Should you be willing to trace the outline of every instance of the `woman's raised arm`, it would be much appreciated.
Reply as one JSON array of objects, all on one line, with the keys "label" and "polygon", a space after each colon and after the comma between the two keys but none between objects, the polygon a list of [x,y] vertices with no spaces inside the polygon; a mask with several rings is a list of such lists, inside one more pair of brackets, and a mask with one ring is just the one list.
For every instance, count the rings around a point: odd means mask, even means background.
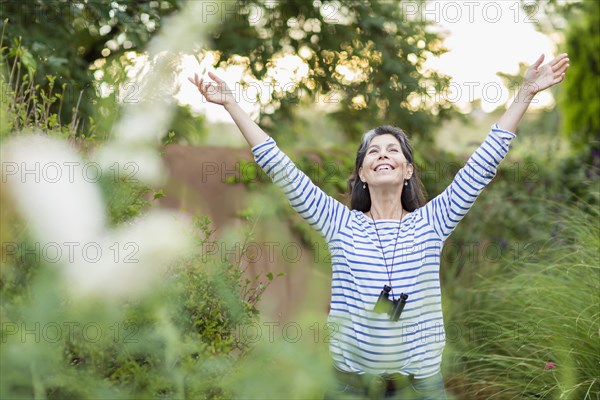
[{"label": "woman's raised arm", "polygon": [[236,101],[232,91],[227,87],[226,83],[209,71],[210,78],[216,83],[206,83],[196,75],[189,79],[209,102],[223,105],[230,114],[252,149],[255,160],[276,185],[283,190],[291,205],[309,224],[329,241],[333,238],[342,226],[346,226],[350,218],[350,211],[342,204],[324,192],[316,185],[277,147],[275,141],[268,136],[243,110]]},{"label": "woman's raised arm", "polygon": [[529,68],[525,75],[524,84],[512,104],[493,127],[486,139],[468,160],[466,164],[455,176],[452,183],[439,195],[426,204],[423,208],[423,215],[441,239],[445,241],[459,222],[468,212],[479,195],[495,176],[500,162],[505,158],[517,127],[535,94],[561,82],[569,65],[567,55],[561,54],[544,66],[539,67],[544,59],[543,55]]},{"label": "woman's raised arm", "polygon": [[530,66],[525,75],[524,79],[524,83],[511,105],[498,121],[499,128],[512,132],[515,132],[520,121],[526,111],[534,96],[539,92],[559,83],[564,79],[566,71],[569,66],[569,59],[567,54],[563,53],[556,57],[548,63],[542,66],[541,65],[544,59],[543,53],[534,64]]},{"label": "woman's raised arm", "polygon": [[222,105],[229,113],[246,140],[251,147],[264,143],[269,137],[248,115],[239,105],[236,101],[232,90],[228,88],[226,83],[212,72],[208,72],[210,78],[216,82],[205,82],[195,74],[193,78],[188,78],[198,89],[207,100],[212,103]]}]

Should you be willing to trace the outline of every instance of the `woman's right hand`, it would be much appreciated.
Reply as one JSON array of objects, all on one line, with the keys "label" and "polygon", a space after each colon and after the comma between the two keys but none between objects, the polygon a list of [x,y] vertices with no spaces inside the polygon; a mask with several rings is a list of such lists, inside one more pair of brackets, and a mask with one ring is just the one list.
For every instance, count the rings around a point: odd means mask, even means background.
[{"label": "woman's right hand", "polygon": [[199,78],[198,74],[194,74],[194,78],[188,77],[188,80],[197,87],[200,92],[209,102],[225,106],[235,103],[235,99],[232,92],[228,87],[226,83],[212,72],[208,72],[209,77],[215,82],[204,82],[204,80]]}]

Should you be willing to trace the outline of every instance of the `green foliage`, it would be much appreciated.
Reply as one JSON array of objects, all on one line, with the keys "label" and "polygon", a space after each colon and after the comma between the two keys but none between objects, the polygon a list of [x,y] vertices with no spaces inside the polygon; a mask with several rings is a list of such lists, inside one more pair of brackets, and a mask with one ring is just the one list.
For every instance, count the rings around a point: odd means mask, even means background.
[{"label": "green foliage", "polygon": [[[399,4],[387,1],[316,2],[298,1],[273,2],[240,0],[235,2],[207,3],[204,18],[214,15],[221,19],[222,30],[214,32],[214,47],[222,55],[220,64],[244,64],[252,75],[261,80],[272,72],[278,57],[293,54],[301,57],[308,67],[309,75],[290,91],[282,89],[278,82],[273,83],[274,102],[263,109],[261,124],[267,127],[280,127],[291,120],[292,109],[300,103],[306,102],[334,110],[332,116],[342,127],[341,131],[354,138],[371,127],[401,120],[403,127],[413,134],[427,138],[432,126],[453,115],[453,106],[443,96],[435,96],[447,89],[450,78],[422,67],[427,57],[445,52],[438,34],[428,30],[429,22],[404,15]],[[54,87],[62,88],[61,105],[53,105],[53,110],[63,120],[71,120],[76,113],[82,122],[74,128],[89,132],[88,118],[94,114],[110,114],[116,103],[125,101],[138,91],[137,84],[130,82],[123,67],[132,64],[126,52],[139,52],[159,28],[162,18],[178,10],[183,3],[178,0],[143,2],[118,2],[90,1],[79,4],[66,1],[45,2],[2,2],[2,15],[8,17],[1,23],[8,42],[19,41],[24,65],[28,68],[34,86],[49,92],[51,84],[47,76],[56,76]],[[106,134],[112,121],[102,117],[100,133]],[[189,133],[189,124],[178,123],[174,130]],[[100,81],[111,89],[100,97]],[[351,70],[355,77],[351,79],[339,71]],[[418,105],[409,105],[411,98],[422,99]],[[11,52],[9,62],[17,56],[15,52]]]},{"label": "green foliage", "polygon": [[[194,218],[198,252],[190,257],[178,260],[163,277],[161,285],[144,297],[123,302],[93,297],[74,298],[60,267],[43,256],[3,185],[0,195],[2,254],[0,273],[0,335],[2,346],[0,353],[0,398],[81,399],[116,398],[231,398],[231,388],[222,383],[251,344],[239,338],[236,327],[256,321],[258,314],[256,304],[274,277],[243,279],[246,274],[235,261],[221,257],[221,252],[212,253],[206,249],[216,246],[209,220],[203,216]],[[64,125],[49,105],[61,97],[37,90],[26,73],[23,80],[6,73],[4,52],[1,57],[3,82],[10,82],[2,109],[2,121],[11,121],[2,127],[3,140],[34,127],[51,136],[74,143],[83,152],[100,143],[93,135],[80,134],[77,139],[73,124]],[[165,195],[162,189],[152,193],[152,189],[115,170],[103,175],[98,184],[103,194],[111,225],[119,226],[144,213],[151,201]],[[26,57],[20,54],[11,67],[16,72],[26,67]],[[242,251],[242,256],[251,237],[251,232],[246,235]],[[250,227],[255,223],[249,214],[248,220]]]},{"label": "green foliage", "polygon": [[[334,338],[337,331],[333,329],[328,329],[329,325],[319,321],[325,321],[322,315],[304,315],[290,324],[292,328],[287,330],[278,324],[275,328],[274,333],[270,338],[264,331],[260,341],[253,345],[247,356],[241,360],[223,382],[225,386],[231,388],[232,398],[243,399],[321,399],[325,390],[333,388],[334,382],[329,354],[327,350],[328,342]],[[287,335],[287,339],[281,337]]]},{"label": "green foliage", "polygon": [[[0,24],[9,45],[15,40],[19,41],[25,58],[24,65],[31,71],[33,84],[50,93],[50,76],[55,77],[54,87],[65,88],[62,99],[62,106],[52,109],[65,121],[69,121],[77,111],[85,125],[85,132],[89,133],[88,118],[94,115],[94,108],[98,94],[92,74],[91,67],[102,66],[106,68],[114,63],[120,65],[127,63],[126,58],[122,57],[126,52],[140,50],[159,28],[161,17],[178,10],[181,2],[176,0],[166,0],[145,2],[129,1],[112,2],[99,0],[80,2],[62,1],[3,1],[0,5],[1,14],[4,19]],[[116,82],[127,80],[121,68],[111,68],[112,74],[122,71]],[[109,104],[114,107],[114,95]],[[9,62],[13,61],[14,54],[10,54]]]},{"label": "green foliage", "polygon": [[538,154],[522,160],[507,159],[503,162],[495,179],[485,190],[448,240],[442,252],[441,269],[442,285],[445,289],[444,295],[451,300],[453,306],[463,310],[472,306],[463,302],[470,287],[489,273],[507,271],[507,265],[502,259],[511,259],[514,263],[527,262],[552,237],[558,234],[557,225],[561,223],[561,218],[556,216],[558,204],[568,204],[585,212],[592,212],[600,206],[600,193],[598,179],[587,175],[589,166],[576,156],[557,158],[551,154],[543,155]]},{"label": "green foliage", "polygon": [[[99,183],[107,208],[109,216],[109,222],[114,226],[139,216],[150,204],[149,198],[150,188],[137,182],[130,182],[129,178],[122,176],[106,174],[100,177]],[[159,198],[162,196],[154,194],[153,199]]]},{"label": "green foliage", "polygon": [[[217,255],[208,256],[206,249],[212,240],[208,219],[196,217],[195,221],[198,250],[197,254],[174,265],[165,277],[160,288],[142,299],[121,304],[98,302],[91,299],[74,303],[62,294],[65,289],[55,266],[43,263],[29,251],[10,254],[3,264],[1,282],[2,308],[2,353],[0,363],[3,371],[11,371],[0,378],[0,394],[2,398],[39,397],[58,399],[68,396],[79,398],[154,398],[164,396],[198,398],[228,398],[228,387],[219,386],[219,381],[247,349],[249,344],[236,335],[236,327],[257,320],[256,304],[267,285],[242,279],[244,272],[236,264]],[[18,249],[34,249],[33,245],[22,238]],[[34,332],[24,336],[24,328]],[[23,228],[12,225],[13,230]]]},{"label": "green foliage", "polygon": [[[571,20],[566,35],[565,51],[569,54],[573,60],[569,69],[569,77],[563,82],[563,95],[561,99],[560,106],[563,113],[563,129],[575,149],[584,153],[594,150],[600,153],[600,99],[598,95],[600,91],[600,42],[600,3],[595,1],[586,1],[581,4],[582,10],[579,18]],[[595,158],[600,158],[600,154],[595,154]]]},{"label": "green foliage", "polygon": [[[174,263],[157,289],[139,300],[116,304],[98,298],[72,302],[58,269],[22,249],[33,248],[31,238],[3,189],[0,193],[2,241],[20,244],[17,253],[4,254],[0,271],[1,321],[0,398],[249,398],[316,398],[331,382],[323,340],[304,346],[264,337],[255,345],[240,337],[238,327],[259,322],[256,305],[274,275],[250,279],[236,262],[205,250],[217,244],[207,218],[195,218],[198,253]],[[444,293],[454,307],[449,320],[483,333],[501,326],[500,334],[450,343],[460,354],[449,378],[469,398],[476,398],[478,392],[499,398],[516,396],[580,398],[597,394],[598,346],[598,278],[597,179],[581,159],[537,156],[503,167],[494,183],[488,188],[447,243],[442,265]],[[312,75],[299,85],[313,97],[339,95],[338,123],[352,136],[384,121],[407,121],[406,130],[425,139],[432,125],[449,114],[445,104],[410,109],[406,102],[412,86],[436,80],[443,87],[445,78],[417,73],[427,53],[443,52],[437,37],[430,36],[421,21],[405,21],[394,1],[323,3],[319,10],[310,2],[254,2],[237,2],[240,9],[254,5],[263,12],[265,25],[238,16],[214,37],[226,63],[236,54],[249,56],[249,68],[256,77],[265,77],[271,56],[308,47],[316,56],[306,58]],[[2,26],[9,34],[8,47],[2,49],[2,83],[9,87],[0,115],[2,140],[32,126],[76,143],[84,150],[97,142],[93,119],[87,118],[83,98],[81,124],[74,109],[79,95],[66,99],[64,83],[77,82],[80,86],[92,81],[87,67],[106,58],[100,53],[111,40],[118,46],[105,61],[115,82],[124,77],[121,58],[128,39],[134,46],[148,40],[151,23],[177,7],[177,2],[119,3],[84,2],[72,15],[56,15],[53,26],[40,21],[51,14],[37,15],[28,11],[71,9],[74,3],[2,2],[2,14],[13,18]],[[290,152],[290,156],[323,190],[342,201],[347,179],[353,168],[355,147],[343,146],[328,150]],[[112,225],[123,224],[142,214],[152,201],[165,195],[164,191],[106,175],[100,183]],[[424,171],[447,171],[421,177],[429,194],[441,193],[463,161],[440,151],[417,152],[417,162]],[[275,213],[288,220],[307,245],[320,245],[323,241],[289,206],[278,189],[270,188],[282,200]],[[165,145],[186,135],[193,122],[188,110],[180,110],[183,117],[164,141]],[[367,77],[349,84],[336,70],[350,59]],[[245,174],[233,180],[262,190],[268,179],[262,172]],[[289,115],[295,97],[280,96],[281,109],[269,118],[276,126]],[[514,256],[513,260],[490,258],[482,248],[490,243]],[[117,114],[113,101],[97,116],[108,127]],[[450,252],[477,245],[475,258],[449,257]],[[301,329],[312,334],[319,316],[307,316]],[[562,211],[555,202],[570,203],[580,210]],[[351,102],[355,96],[364,94],[366,108]],[[513,324],[527,328],[515,340]],[[239,213],[255,225],[251,209]],[[61,328],[62,337],[53,341],[54,326]],[[546,361],[554,361],[558,368],[544,371]],[[103,36],[98,27],[109,25],[111,30]],[[407,54],[414,54],[417,62],[406,62]],[[72,113],[68,119],[60,116],[65,108]],[[58,71],[61,76],[54,79],[47,71]],[[113,8],[110,19],[101,16]],[[23,329],[38,332],[23,336]],[[75,140],[76,131],[86,140]],[[337,10],[336,21],[328,11]],[[241,246],[249,243],[251,232]]]},{"label": "green foliage", "polygon": [[[14,46],[9,53],[5,47],[0,52],[0,82],[5,91],[1,111],[1,117],[0,139],[4,139],[23,130],[33,129],[51,136],[68,140],[83,150],[88,150],[98,143],[94,134],[95,126],[93,117],[89,118],[88,131],[77,134],[77,128],[80,122],[78,115],[73,115],[73,120],[69,122],[62,122],[60,116],[65,86],[64,84],[60,93],[54,93],[55,76],[47,76],[48,82],[48,92],[38,84],[31,80],[32,75],[21,70],[27,65],[25,62],[27,51],[21,47],[20,43],[15,41]],[[109,173],[104,174],[100,177],[99,186],[107,203],[110,222],[115,225],[134,217],[139,216],[141,212],[149,203],[144,197],[151,189],[113,168]],[[13,63],[9,66],[7,62],[11,57],[11,52],[14,58]],[[52,106],[59,104],[58,109]]]},{"label": "green foliage", "polygon": [[289,118],[285,120],[278,120],[277,125],[270,128],[269,133],[275,134],[278,145],[285,148],[304,149],[308,149],[329,148],[339,146],[339,144],[348,142],[348,135],[333,115],[317,102],[310,104],[299,104],[294,108],[290,110]]},{"label": "green foliage", "polygon": [[561,114],[561,121],[553,129],[559,129],[568,138],[573,149],[586,157],[586,162],[593,164],[591,172],[597,174],[600,167],[600,116],[600,101],[596,95],[600,89],[599,74],[600,54],[600,5],[597,1],[565,0],[549,0],[542,2],[532,2],[521,0],[524,11],[529,15],[534,16],[537,29],[543,33],[553,35],[561,50],[569,54],[571,60],[567,79],[553,91],[561,93],[558,103]]},{"label": "green foliage", "polygon": [[535,24],[537,29],[544,34],[560,34],[567,23],[581,16],[580,12],[585,6],[586,0],[547,0],[543,2],[533,2],[529,0],[521,0],[522,7],[526,13]]},{"label": "green foliage", "polygon": [[[292,91],[281,90],[281,86],[273,87],[275,100],[270,105],[279,108],[274,115],[264,115],[261,123],[267,127],[279,127],[291,120],[292,108],[303,102],[315,103],[324,108],[335,108],[333,116],[348,136],[354,138],[374,126],[402,121],[403,127],[413,134],[425,138],[435,124],[452,114],[453,106],[442,96],[437,96],[435,101],[431,101],[431,93],[441,93],[449,85],[449,77],[424,69],[423,64],[429,54],[439,55],[445,52],[440,37],[427,29],[428,21],[403,15],[403,8],[399,2],[381,1],[312,2],[299,0],[275,2],[255,0],[238,2],[231,6],[240,12],[223,14],[222,30],[214,33],[214,48],[221,52],[221,65],[240,63],[239,56],[245,57],[243,63],[253,76],[261,80],[269,74],[270,67],[279,55],[299,55],[308,66],[308,77],[299,82]],[[420,105],[412,106],[408,103],[412,96],[422,100]],[[352,79],[340,72],[344,69],[352,70],[356,76]]]},{"label": "green foliage", "polygon": [[600,316],[598,255],[600,232],[597,222],[600,216],[597,207],[586,212],[577,208],[555,204],[558,213],[549,215],[560,222],[555,233],[530,259],[503,260],[506,269],[487,274],[464,293],[464,307],[454,314],[454,336],[456,375],[468,377],[468,382],[461,388],[468,398],[494,398],[595,399],[600,393],[600,384],[597,379],[600,360],[599,320]]},{"label": "green foliage", "polygon": [[[441,267],[448,345],[445,365],[451,388],[463,398],[481,399],[546,398],[594,399],[598,388],[592,377],[598,370],[598,268],[598,210],[600,206],[599,178],[589,173],[590,165],[579,155],[558,156],[556,152],[542,153],[537,151],[522,159],[510,157],[502,163],[496,177],[445,244]],[[556,371],[543,369],[549,360],[560,366]],[[453,176],[449,173],[437,183],[443,188]],[[578,324],[573,323],[575,318],[582,318]]]},{"label": "green foliage", "polygon": [[[48,82],[45,88],[36,83],[33,79],[36,67],[31,61],[32,55],[21,44],[19,40],[14,39],[10,47],[0,47],[0,82],[3,92],[2,107],[0,111],[0,139],[7,137],[13,132],[18,132],[26,128],[32,128],[61,137],[66,137],[76,130],[79,120],[75,114],[71,122],[61,121],[60,112],[63,106],[66,85],[56,88],[56,77],[47,75]],[[94,129],[93,120],[90,120],[90,134]]]},{"label": "green foliage", "polygon": [[205,119],[203,115],[196,116],[192,114],[191,108],[188,106],[186,107],[177,107],[175,110],[175,114],[172,119],[171,130],[168,137],[165,137],[164,141],[177,142],[185,141],[193,145],[201,145],[207,134],[207,129],[205,125]]}]

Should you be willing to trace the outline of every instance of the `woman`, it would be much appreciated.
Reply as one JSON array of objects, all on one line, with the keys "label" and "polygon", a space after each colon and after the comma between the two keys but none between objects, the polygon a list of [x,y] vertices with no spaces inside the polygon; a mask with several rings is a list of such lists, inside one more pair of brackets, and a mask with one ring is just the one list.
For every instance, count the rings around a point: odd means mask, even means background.
[{"label": "woman", "polygon": [[[358,150],[354,174],[350,181],[351,199],[350,209],[324,193],[279,150],[274,140],[249,118],[236,102],[232,93],[223,81],[213,74],[208,74],[214,83],[205,82],[196,75],[190,79],[209,102],[223,105],[230,114],[252,149],[256,161],[285,193],[294,209],[326,238],[332,257],[332,289],[329,321],[336,323],[339,329],[330,347],[341,392],[360,397],[378,398],[395,396],[437,400],[446,398],[441,372],[441,357],[445,342],[442,314],[439,275],[440,255],[443,244],[483,189],[495,175],[497,167],[506,154],[519,122],[535,94],[561,82],[569,65],[567,55],[562,54],[543,66],[543,55],[526,71],[524,84],[513,103],[492,128],[488,136],[442,193],[428,202],[424,200],[413,162],[412,150],[405,135],[400,129],[388,126],[379,127],[366,133]],[[337,398],[344,395],[337,393],[331,396]]]}]

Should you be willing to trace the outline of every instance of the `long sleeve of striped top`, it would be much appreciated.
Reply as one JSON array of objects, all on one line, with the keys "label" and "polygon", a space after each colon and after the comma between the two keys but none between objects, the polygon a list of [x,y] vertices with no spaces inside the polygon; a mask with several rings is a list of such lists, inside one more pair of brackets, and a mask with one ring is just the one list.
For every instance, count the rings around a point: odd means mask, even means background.
[{"label": "long sleeve of striped top", "polygon": [[[494,125],[486,138],[444,191],[421,207],[408,214],[401,220],[372,220],[360,211],[351,210],[325,193],[310,181],[277,146],[272,138],[252,148],[256,162],[284,192],[293,208],[312,226],[324,236],[330,249],[332,264],[332,281],[329,320],[337,329],[330,343],[330,351],[337,369],[358,373],[398,373],[423,378],[439,372],[446,335],[442,314],[439,274],[440,256],[443,243],[472,206],[476,198],[495,175],[499,164],[505,156],[515,135]],[[401,292],[410,295],[399,322],[392,322],[387,315],[375,313],[373,308],[384,284],[392,286],[391,298],[397,298]]]},{"label": "long sleeve of striped top", "polygon": [[440,194],[426,204],[423,208],[423,215],[441,239],[445,241],[471,207],[476,199],[491,180],[495,177],[498,166],[508,152],[511,140],[515,137],[514,133],[499,129],[497,125],[493,125],[491,132],[481,146],[474,152],[465,165],[455,176],[452,183]]},{"label": "long sleeve of striped top", "polygon": [[326,194],[305,175],[277,146],[273,138],[268,138],[265,142],[252,148],[256,162],[263,169],[276,185],[282,188],[292,207],[315,229],[329,241],[339,230],[341,226],[348,224],[351,213],[347,207]]}]

